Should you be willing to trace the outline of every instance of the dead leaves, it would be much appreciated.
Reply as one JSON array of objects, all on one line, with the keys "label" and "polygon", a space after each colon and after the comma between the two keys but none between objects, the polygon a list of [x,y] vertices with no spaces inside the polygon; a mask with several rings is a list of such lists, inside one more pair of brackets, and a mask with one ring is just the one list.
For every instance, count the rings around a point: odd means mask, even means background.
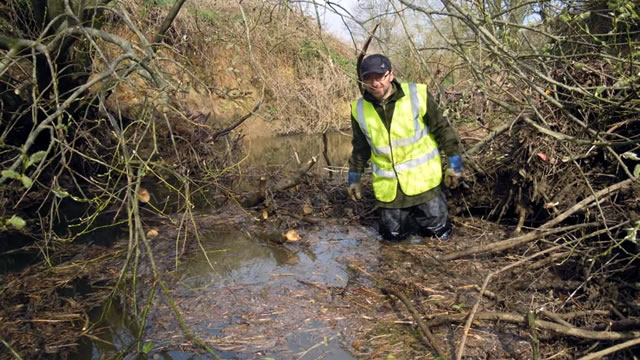
[{"label": "dead leaves", "polygon": [[296,242],[300,240],[301,240],[301,236],[298,234],[296,230],[292,229],[290,229],[283,233],[282,236],[285,242]]},{"label": "dead leaves", "polygon": [[139,192],[138,193],[138,198],[141,203],[148,203],[150,200],[150,194],[148,190],[144,188],[140,188]]}]

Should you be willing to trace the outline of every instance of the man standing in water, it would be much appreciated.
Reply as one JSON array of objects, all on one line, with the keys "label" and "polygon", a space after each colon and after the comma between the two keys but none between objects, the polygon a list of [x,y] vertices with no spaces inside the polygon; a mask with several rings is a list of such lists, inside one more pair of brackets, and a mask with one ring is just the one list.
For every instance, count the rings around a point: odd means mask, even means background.
[{"label": "man standing in water", "polygon": [[362,199],[360,177],[370,159],[372,164],[373,180],[373,189],[379,211],[379,232],[386,240],[400,241],[414,233],[421,236],[436,237],[445,240],[450,237],[452,229],[448,214],[446,200],[440,186],[442,179],[442,166],[438,148],[442,149],[448,156],[448,167],[444,175],[445,185],[450,188],[459,186],[462,176],[462,163],[459,140],[454,130],[439,110],[437,104],[424,84],[400,83],[395,79],[390,60],[385,55],[375,54],[365,58],[360,65],[360,74],[365,90],[363,96],[351,104],[351,119],[353,134],[353,150],[349,161],[348,186],[348,196],[355,201]]}]

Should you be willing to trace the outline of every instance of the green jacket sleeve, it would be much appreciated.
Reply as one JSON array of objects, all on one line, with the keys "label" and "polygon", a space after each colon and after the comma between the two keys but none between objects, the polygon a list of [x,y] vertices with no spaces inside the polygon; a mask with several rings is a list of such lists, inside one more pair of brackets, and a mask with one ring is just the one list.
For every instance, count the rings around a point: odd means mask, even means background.
[{"label": "green jacket sleeve", "polygon": [[438,104],[429,91],[427,94],[427,112],[423,119],[428,127],[430,132],[434,134],[435,139],[438,144],[440,149],[448,156],[457,155],[461,155],[460,141],[454,129],[449,122],[448,119],[443,116]]},{"label": "green jacket sleeve", "polygon": [[353,134],[352,143],[353,148],[351,156],[349,160],[349,171],[355,171],[353,172],[363,173],[367,165],[369,159],[371,155],[371,150],[365,136],[355,118],[351,115],[351,122],[352,130]]}]

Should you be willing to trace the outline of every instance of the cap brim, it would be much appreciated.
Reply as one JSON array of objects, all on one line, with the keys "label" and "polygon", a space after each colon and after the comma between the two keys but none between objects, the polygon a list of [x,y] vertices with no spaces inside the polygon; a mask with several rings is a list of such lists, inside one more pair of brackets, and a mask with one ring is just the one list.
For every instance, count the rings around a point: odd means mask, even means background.
[{"label": "cap brim", "polygon": [[364,72],[359,75],[362,77],[363,77],[369,74],[374,74],[372,73],[379,74],[385,74],[388,70],[379,71],[377,70],[369,70],[371,71]]}]

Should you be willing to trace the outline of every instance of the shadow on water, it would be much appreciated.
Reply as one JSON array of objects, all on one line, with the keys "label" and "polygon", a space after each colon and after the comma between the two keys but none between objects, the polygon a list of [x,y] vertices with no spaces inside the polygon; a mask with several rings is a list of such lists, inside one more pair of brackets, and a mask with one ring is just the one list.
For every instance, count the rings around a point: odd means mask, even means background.
[{"label": "shadow on water", "polygon": [[[70,198],[60,200],[59,213],[65,215],[56,217],[57,222],[52,226],[52,232],[48,235],[62,239],[74,238],[73,243],[87,246],[91,245],[110,246],[123,235],[125,231],[112,212],[105,212],[93,218],[90,224],[82,223],[89,217],[93,216],[92,210],[87,203],[76,202]],[[29,266],[40,263],[45,255],[55,254],[55,258],[49,258],[48,261],[55,264],[66,260],[75,254],[59,251],[50,251],[48,247],[54,247],[53,240],[45,244],[34,244],[34,237],[20,232],[7,231],[0,233],[0,274],[20,271]]]}]

